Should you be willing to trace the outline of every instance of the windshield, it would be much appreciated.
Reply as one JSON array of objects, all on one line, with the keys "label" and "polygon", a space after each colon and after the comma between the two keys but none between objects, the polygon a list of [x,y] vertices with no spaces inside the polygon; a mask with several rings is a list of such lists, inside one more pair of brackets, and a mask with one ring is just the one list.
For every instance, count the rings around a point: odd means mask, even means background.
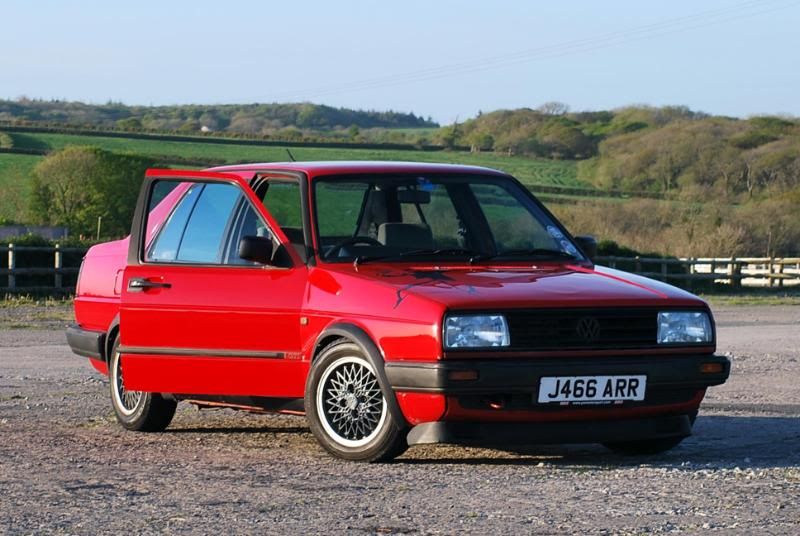
[{"label": "windshield", "polygon": [[501,177],[474,175],[393,175],[378,174],[329,177],[314,180],[314,198],[316,223],[322,258],[327,261],[365,262],[375,259],[404,259],[467,260],[476,262],[497,258],[521,260],[545,258],[579,260],[583,257],[558,224],[539,207],[514,181]]}]

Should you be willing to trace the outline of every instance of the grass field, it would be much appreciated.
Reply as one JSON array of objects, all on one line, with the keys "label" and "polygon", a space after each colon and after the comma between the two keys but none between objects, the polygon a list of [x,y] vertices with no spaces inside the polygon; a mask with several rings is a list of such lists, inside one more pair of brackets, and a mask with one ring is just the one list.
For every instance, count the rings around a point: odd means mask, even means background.
[{"label": "grass field", "polygon": [[[296,160],[379,160],[459,163],[496,168],[512,174],[526,184],[534,184],[580,187],[589,186],[576,178],[576,163],[569,161],[557,161],[498,155],[491,153],[444,152],[331,148],[289,147]],[[14,147],[42,150],[55,150],[71,145],[91,145],[117,152],[126,152],[163,157],[179,157],[189,159],[214,159],[228,163],[284,161],[290,159],[284,147],[261,147],[257,146],[132,139],[48,133],[13,133]],[[0,154],[0,216],[19,220],[24,218],[24,210],[27,205],[31,172],[41,157],[15,154]]]},{"label": "grass field", "polygon": [[722,306],[741,305],[745,306],[762,305],[787,305],[800,306],[800,289],[769,289],[747,288],[749,289],[725,293],[720,292],[714,293],[704,293],[699,295],[713,306]]},{"label": "grass field", "polygon": [[[470,164],[498,168],[513,174],[525,183],[583,187],[589,186],[576,178],[576,163],[569,161],[557,161],[503,156],[490,153],[439,152],[419,151],[325,148],[291,147],[292,154],[299,160],[406,160],[430,162],[446,162]],[[165,156],[177,156],[187,158],[212,158],[231,163],[240,162],[255,162],[284,161],[289,158],[283,147],[264,147],[241,145],[198,143],[83,136],[45,133],[31,133],[21,134],[13,133],[15,147],[51,150],[71,145],[93,145],[114,151]]]},{"label": "grass field", "polygon": [[36,156],[12,154],[0,154],[0,218],[6,218],[14,220],[23,220],[27,206],[30,189],[30,178],[34,166],[42,158]]}]

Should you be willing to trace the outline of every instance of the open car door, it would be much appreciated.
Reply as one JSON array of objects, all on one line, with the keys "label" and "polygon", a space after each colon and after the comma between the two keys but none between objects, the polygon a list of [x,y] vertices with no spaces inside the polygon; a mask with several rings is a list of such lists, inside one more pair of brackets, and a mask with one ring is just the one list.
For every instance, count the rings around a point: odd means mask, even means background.
[{"label": "open car door", "polygon": [[[120,351],[125,389],[185,395],[230,395],[302,398],[308,364],[300,360],[300,314],[307,269],[269,213],[253,193],[247,181],[236,175],[194,171],[148,170],[134,217],[127,265],[124,271],[120,320]],[[243,242],[251,254],[241,258],[238,251]]]}]

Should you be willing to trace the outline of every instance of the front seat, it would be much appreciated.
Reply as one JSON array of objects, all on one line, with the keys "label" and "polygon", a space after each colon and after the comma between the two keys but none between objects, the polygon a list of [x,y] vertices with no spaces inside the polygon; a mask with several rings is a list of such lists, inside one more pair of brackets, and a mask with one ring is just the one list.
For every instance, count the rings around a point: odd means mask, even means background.
[{"label": "front seat", "polygon": [[421,224],[399,223],[384,223],[379,225],[377,240],[387,247],[402,249],[434,249],[434,243],[431,229],[427,225]]}]

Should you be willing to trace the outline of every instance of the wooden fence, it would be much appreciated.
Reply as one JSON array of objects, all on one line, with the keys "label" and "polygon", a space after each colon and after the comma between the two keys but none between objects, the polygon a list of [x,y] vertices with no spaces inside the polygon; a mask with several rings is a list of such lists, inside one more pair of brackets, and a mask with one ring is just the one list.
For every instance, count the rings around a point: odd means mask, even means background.
[{"label": "wooden fence", "polygon": [[[51,246],[20,246],[12,244],[0,245],[0,259],[7,259],[6,263],[0,264],[0,283],[6,278],[6,284],[0,291],[11,292],[41,292],[64,293],[74,292],[74,285],[65,284],[65,278],[74,279],[80,268],[80,258],[86,253],[86,248],[63,247],[59,245]],[[26,254],[49,254],[52,261],[46,265],[42,262],[35,262],[30,266],[28,261],[30,256]],[[65,254],[75,253],[76,262],[66,266],[64,262]],[[35,284],[19,284],[20,280],[29,276],[37,276]],[[37,255],[38,258],[45,255]]]},{"label": "wooden fence", "polygon": [[800,286],[800,258],[739,257],[741,258],[676,258],[666,259],[660,258],[603,256],[596,259],[598,264],[616,268],[681,286],[691,287],[695,281],[710,284],[727,285],[733,288],[752,287],[779,287]]},{"label": "wooden fence", "polygon": [[[596,259],[598,264],[622,270],[685,287],[691,288],[701,285],[725,285],[733,288],[752,287],[800,287],[800,258],[676,258],[666,259],[658,258],[601,256]],[[6,263],[0,264],[0,285],[6,279],[6,286],[0,286],[0,292],[41,292],[64,293],[74,292],[74,281],[79,270],[80,260],[87,248],[27,246],[0,245],[0,259],[7,259]],[[29,253],[37,256],[36,262],[31,262]],[[21,279],[36,280],[32,284]],[[66,254],[72,262],[65,263]]]}]

